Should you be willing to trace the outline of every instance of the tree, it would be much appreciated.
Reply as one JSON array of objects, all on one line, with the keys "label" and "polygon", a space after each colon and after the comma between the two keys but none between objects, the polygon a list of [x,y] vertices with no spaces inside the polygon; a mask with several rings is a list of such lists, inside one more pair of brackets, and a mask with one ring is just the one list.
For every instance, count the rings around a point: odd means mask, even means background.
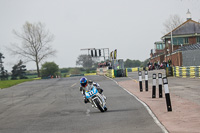
[{"label": "tree", "polygon": [[74,68],[70,70],[70,74],[81,74],[80,68]]},{"label": "tree", "polygon": [[149,59],[147,59],[141,63],[140,67],[147,67],[147,65],[149,61]]},{"label": "tree", "polygon": [[12,80],[16,80],[18,76],[19,78],[20,79],[27,79],[26,75],[25,77],[26,73],[26,66],[22,64],[24,63],[20,60],[18,64],[17,64],[12,67],[14,69],[10,72],[12,72],[11,78]]},{"label": "tree", "polygon": [[124,66],[127,68],[128,67],[138,67],[143,63],[141,61],[137,60],[132,60],[128,59],[124,62]]},{"label": "tree", "polygon": [[15,65],[11,68],[14,69],[10,72],[12,72],[11,78],[12,80],[16,80],[18,76],[18,70],[17,72],[18,67],[19,66]]},{"label": "tree", "polygon": [[68,73],[70,69],[71,68],[61,68],[60,71],[62,73]]},{"label": "tree", "polygon": [[170,32],[181,24],[183,23],[183,19],[181,19],[179,15],[175,14],[176,15],[170,15],[170,17],[163,23],[164,27],[163,35],[164,34],[166,34]]},{"label": "tree", "polygon": [[22,31],[21,33],[14,30],[13,31],[14,35],[22,41],[21,45],[17,44],[12,44],[12,48],[8,48],[14,55],[18,55],[25,58],[27,62],[30,61],[34,61],[36,64],[37,69],[38,77],[40,77],[39,65],[41,62],[43,60],[49,57],[50,56],[54,56],[56,52],[57,51],[53,50],[50,44],[53,40],[54,36],[48,32],[45,28],[44,24],[38,23],[34,23],[34,24],[27,22],[23,25]]},{"label": "tree", "polygon": [[1,52],[0,55],[0,80],[8,80],[8,74],[7,70],[4,70],[4,68],[2,59],[4,59],[5,58]]},{"label": "tree", "polygon": [[95,63],[95,62],[92,58],[92,56],[84,54],[80,55],[79,54],[77,61],[76,60],[76,65],[80,65],[84,67],[85,68],[92,68]]},{"label": "tree", "polygon": [[57,64],[53,62],[46,62],[42,65],[41,69],[41,73],[42,77],[54,76],[54,77],[59,74],[59,68]]}]

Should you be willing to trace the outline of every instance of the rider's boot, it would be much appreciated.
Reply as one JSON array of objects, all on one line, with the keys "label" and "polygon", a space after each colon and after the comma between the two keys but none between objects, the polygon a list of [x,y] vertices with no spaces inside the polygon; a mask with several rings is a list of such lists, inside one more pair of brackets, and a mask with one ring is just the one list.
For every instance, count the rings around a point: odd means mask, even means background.
[{"label": "rider's boot", "polygon": [[106,96],[104,95],[102,95],[105,101],[106,101]]},{"label": "rider's boot", "polygon": [[85,104],[89,102],[90,101],[86,98],[84,98],[84,102]]},{"label": "rider's boot", "polygon": [[107,107],[105,106],[104,105],[104,110],[107,111]]}]

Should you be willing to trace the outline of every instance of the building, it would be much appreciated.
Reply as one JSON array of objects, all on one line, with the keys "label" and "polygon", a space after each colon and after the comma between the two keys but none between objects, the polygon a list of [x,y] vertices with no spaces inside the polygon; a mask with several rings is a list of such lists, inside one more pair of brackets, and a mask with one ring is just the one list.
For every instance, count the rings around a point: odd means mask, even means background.
[{"label": "building", "polygon": [[191,14],[188,9],[187,16],[187,20],[179,26],[174,29],[173,30],[162,37],[163,42],[155,42],[156,47],[155,48],[155,53],[153,53],[151,52],[150,62],[152,62],[152,63],[156,61],[163,62],[167,62],[170,58],[173,66],[182,66],[184,58],[183,60],[182,52],[181,48],[184,49],[183,47],[187,47],[188,45],[199,44],[200,42],[200,23],[195,21],[191,19]]}]

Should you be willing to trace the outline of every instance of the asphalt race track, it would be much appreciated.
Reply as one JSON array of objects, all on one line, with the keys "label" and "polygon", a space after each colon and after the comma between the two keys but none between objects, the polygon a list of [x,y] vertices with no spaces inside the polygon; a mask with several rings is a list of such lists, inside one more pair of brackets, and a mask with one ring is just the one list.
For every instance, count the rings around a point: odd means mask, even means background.
[{"label": "asphalt race track", "polygon": [[[113,81],[103,76],[88,76],[87,78],[99,83],[104,90],[104,93],[107,98],[107,103],[108,111],[103,113],[98,110],[91,107],[91,104],[85,104],[79,89],[79,81],[80,77],[75,77],[56,79],[39,80],[23,83],[13,87],[0,90],[0,133],[162,133],[161,129],[154,121],[144,106],[128,93]],[[129,78],[116,79],[119,80],[125,80]]]}]

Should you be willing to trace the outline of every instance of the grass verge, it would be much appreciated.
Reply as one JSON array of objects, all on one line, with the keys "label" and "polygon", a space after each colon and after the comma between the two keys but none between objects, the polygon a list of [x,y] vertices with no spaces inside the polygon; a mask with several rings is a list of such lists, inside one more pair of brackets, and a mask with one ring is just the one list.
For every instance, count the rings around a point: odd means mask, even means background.
[{"label": "grass verge", "polygon": [[18,84],[28,81],[36,80],[34,79],[22,79],[18,80],[10,80],[0,81],[0,89],[7,88]]}]

